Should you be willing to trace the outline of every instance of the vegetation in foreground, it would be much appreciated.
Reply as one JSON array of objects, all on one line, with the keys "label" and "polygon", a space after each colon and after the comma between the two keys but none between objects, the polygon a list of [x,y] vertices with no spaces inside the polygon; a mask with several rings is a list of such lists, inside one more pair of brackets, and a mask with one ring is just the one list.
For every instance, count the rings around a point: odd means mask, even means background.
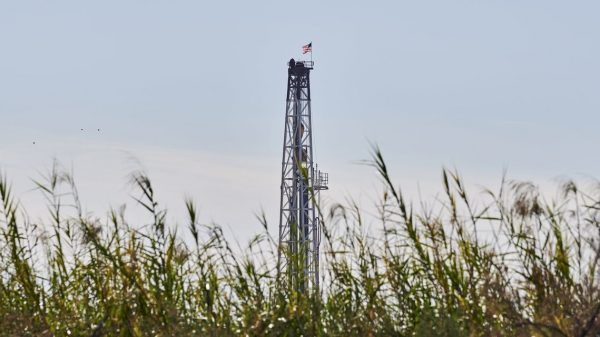
[{"label": "vegetation in foreground", "polygon": [[[200,225],[194,204],[186,201],[189,218],[185,227],[166,224],[166,211],[158,206],[149,178],[142,174],[134,174],[132,179],[140,195],[138,202],[148,211],[151,225],[128,224],[123,210],[110,210],[105,220],[83,213],[72,176],[55,167],[44,181],[35,183],[48,200],[49,218],[43,223],[29,221],[25,207],[12,197],[6,177],[0,178],[0,335],[5,336],[578,336],[600,336],[600,271],[600,186],[583,191],[571,181],[561,186],[555,200],[545,201],[532,183],[503,181],[499,191],[486,191],[475,203],[465,190],[463,180],[455,173],[443,169],[443,198],[417,208],[407,204],[392,181],[380,152],[375,151],[371,164],[378,170],[384,189],[378,205],[378,221],[365,225],[359,204],[335,205],[324,213],[321,293],[307,298],[291,289],[276,286],[277,241],[268,234],[265,218],[256,220],[264,229],[239,252],[232,248],[217,225]],[[484,228],[493,229],[482,235]]]}]

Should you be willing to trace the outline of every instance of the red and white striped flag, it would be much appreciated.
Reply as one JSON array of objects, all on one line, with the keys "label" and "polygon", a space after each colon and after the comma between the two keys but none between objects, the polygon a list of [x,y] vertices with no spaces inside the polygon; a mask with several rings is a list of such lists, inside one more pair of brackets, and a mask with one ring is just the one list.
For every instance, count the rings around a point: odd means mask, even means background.
[{"label": "red and white striped flag", "polygon": [[312,42],[308,44],[303,46],[303,54],[305,54],[311,52],[312,54]]}]

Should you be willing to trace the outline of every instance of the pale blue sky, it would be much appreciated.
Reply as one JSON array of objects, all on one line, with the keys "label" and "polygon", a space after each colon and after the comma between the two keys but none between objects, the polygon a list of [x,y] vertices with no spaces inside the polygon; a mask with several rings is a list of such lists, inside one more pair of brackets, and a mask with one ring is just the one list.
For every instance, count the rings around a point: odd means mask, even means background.
[{"label": "pale blue sky", "polygon": [[238,229],[252,222],[252,213],[264,207],[275,227],[277,218],[287,59],[300,56],[301,46],[312,40],[316,65],[312,79],[316,155],[321,167],[330,172],[333,199],[372,193],[378,184],[370,169],[352,163],[369,157],[369,141],[380,144],[398,180],[409,191],[438,185],[441,165],[459,168],[470,182],[485,185],[497,183],[504,168],[514,177],[546,183],[555,176],[598,176],[600,159],[598,155],[600,112],[600,3],[596,1],[299,1],[52,1],[0,1],[0,166],[19,186],[23,198],[29,198],[27,176],[49,167],[53,155],[74,168],[91,209],[99,211],[129,199],[123,185],[128,166],[123,150],[139,157],[164,193],[165,205],[176,205],[186,193],[196,199],[205,217]]}]

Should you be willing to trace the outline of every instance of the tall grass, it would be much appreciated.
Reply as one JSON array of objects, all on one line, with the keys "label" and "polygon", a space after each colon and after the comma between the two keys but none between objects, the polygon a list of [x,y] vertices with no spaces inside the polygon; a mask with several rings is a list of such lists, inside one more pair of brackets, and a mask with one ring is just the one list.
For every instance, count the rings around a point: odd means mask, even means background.
[{"label": "tall grass", "polygon": [[102,218],[83,213],[73,176],[55,164],[49,174],[35,185],[47,199],[49,218],[43,223],[29,221],[25,207],[13,198],[6,176],[0,178],[0,335],[7,336],[578,336],[600,336],[600,294],[598,265],[600,258],[600,188],[594,187],[584,191],[571,181],[562,185],[556,199],[547,202],[532,183],[503,180],[499,191],[486,191],[475,199],[466,190],[464,181],[455,171],[442,170],[442,198],[414,208],[394,184],[381,152],[375,150],[371,164],[378,172],[383,187],[377,220],[366,223],[359,204],[334,205],[325,212],[321,292],[307,295],[278,285],[286,283],[276,277],[277,239],[270,236],[264,216],[256,218],[259,232],[239,253],[224,236],[220,226],[201,224],[195,204],[187,199],[188,224],[178,227],[167,223],[166,211],[158,203],[150,180],[142,171],[131,175],[138,204],[148,212],[148,224],[128,224],[123,209],[112,209]]}]

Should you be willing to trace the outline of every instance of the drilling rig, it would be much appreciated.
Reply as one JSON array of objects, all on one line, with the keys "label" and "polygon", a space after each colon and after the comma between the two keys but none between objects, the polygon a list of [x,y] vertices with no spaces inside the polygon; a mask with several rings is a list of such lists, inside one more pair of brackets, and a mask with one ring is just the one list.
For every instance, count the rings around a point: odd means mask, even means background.
[{"label": "drilling rig", "polygon": [[292,58],[288,64],[288,73],[282,165],[279,234],[278,273],[286,276],[287,286],[304,293],[319,291],[319,248],[321,236],[321,224],[319,216],[319,191],[328,189],[328,174],[319,171],[314,159],[311,106],[310,74],[314,66],[314,61],[296,61]]}]

